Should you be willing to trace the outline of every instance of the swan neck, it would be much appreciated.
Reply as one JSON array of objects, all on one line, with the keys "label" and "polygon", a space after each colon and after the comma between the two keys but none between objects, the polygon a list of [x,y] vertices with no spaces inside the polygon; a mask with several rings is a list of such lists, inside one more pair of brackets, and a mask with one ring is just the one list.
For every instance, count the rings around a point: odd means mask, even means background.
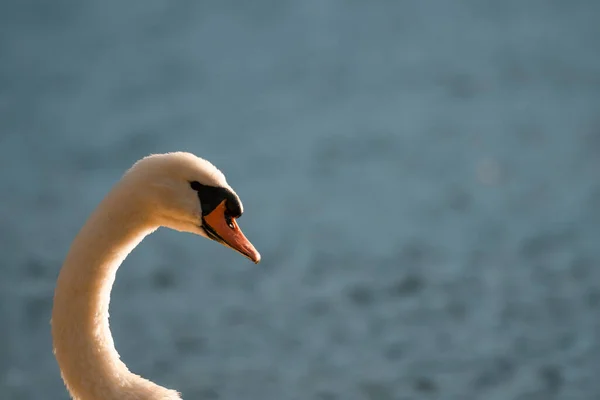
[{"label": "swan neck", "polygon": [[180,398],[176,392],[161,387],[130,372],[116,351],[109,326],[109,312],[110,294],[118,268],[127,256],[144,238],[158,227],[149,220],[141,204],[135,202],[136,197],[125,193],[120,194],[116,187],[102,202],[83,227],[73,242],[59,275],[55,292],[52,320],[52,331],[54,351],[65,384],[74,399],[86,400],[149,399],[175,400]]}]

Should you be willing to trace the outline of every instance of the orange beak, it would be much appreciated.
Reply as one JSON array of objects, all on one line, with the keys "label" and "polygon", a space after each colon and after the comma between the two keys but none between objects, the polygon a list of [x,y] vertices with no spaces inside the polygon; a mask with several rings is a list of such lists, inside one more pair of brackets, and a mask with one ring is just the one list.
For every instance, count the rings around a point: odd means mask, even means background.
[{"label": "orange beak", "polygon": [[260,262],[261,257],[259,253],[248,239],[244,235],[237,224],[235,218],[227,217],[225,201],[224,199],[211,213],[203,217],[203,227],[210,238],[219,242],[237,251],[248,258],[256,264]]}]

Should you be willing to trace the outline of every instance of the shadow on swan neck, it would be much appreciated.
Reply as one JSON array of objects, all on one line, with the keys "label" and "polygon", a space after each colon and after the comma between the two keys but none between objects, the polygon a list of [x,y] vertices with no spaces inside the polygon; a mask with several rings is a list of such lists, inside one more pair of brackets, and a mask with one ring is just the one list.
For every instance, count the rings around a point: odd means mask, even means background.
[{"label": "shadow on swan neck", "polygon": [[51,321],[54,351],[64,382],[74,399],[87,400],[180,400],[178,393],[157,385],[130,372],[117,353],[109,327],[109,311],[110,295],[118,267],[127,256],[148,234],[157,229],[158,225],[149,220],[147,210],[125,191],[118,192],[118,185],[102,202],[90,217],[73,242],[58,277]]}]

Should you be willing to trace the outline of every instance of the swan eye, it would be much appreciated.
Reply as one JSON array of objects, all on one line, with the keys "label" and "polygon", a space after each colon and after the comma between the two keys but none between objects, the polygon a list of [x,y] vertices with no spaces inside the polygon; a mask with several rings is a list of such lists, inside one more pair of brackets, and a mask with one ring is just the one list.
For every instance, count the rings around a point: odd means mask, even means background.
[{"label": "swan eye", "polygon": [[192,181],[191,183],[190,181],[190,186],[193,190],[198,191],[201,189],[201,184],[197,181]]}]

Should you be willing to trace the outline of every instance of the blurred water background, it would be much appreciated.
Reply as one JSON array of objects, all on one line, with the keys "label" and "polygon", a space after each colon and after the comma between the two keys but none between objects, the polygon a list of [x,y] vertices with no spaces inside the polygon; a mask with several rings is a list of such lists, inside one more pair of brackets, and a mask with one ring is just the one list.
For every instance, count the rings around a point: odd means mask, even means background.
[{"label": "blurred water background", "polygon": [[189,235],[160,229],[135,250],[118,274],[112,298],[111,324],[119,353],[133,371],[183,392],[185,399],[338,400],[480,399],[493,400],[600,399],[600,26],[600,2],[588,0],[341,1],[337,0],[171,1],[4,0],[0,6],[0,398],[9,400],[68,399],[51,351],[49,321],[55,279],[71,241],[89,213],[128,166],[148,153],[185,150],[209,159],[224,171],[247,210],[239,223],[264,257],[258,267],[226,248]]}]

